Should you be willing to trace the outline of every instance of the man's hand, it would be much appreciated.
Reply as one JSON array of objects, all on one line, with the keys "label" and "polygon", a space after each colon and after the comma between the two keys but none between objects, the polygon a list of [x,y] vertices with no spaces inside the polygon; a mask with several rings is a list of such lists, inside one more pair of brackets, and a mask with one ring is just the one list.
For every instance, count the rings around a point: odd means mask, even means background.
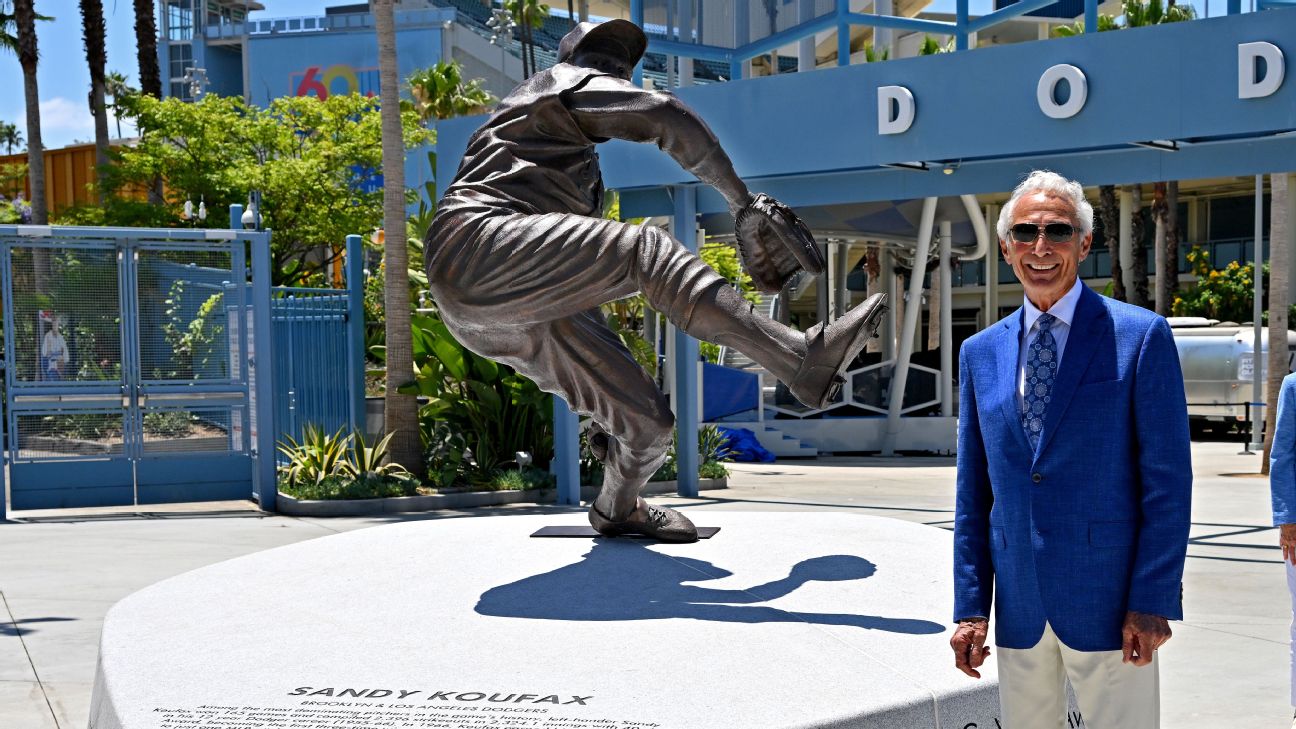
[{"label": "man's hand", "polygon": [[980,678],[981,674],[976,669],[982,665],[990,654],[990,650],[985,644],[987,636],[988,619],[984,618],[973,618],[960,621],[949,643],[955,654],[955,664],[958,669],[973,678]]},{"label": "man's hand", "polygon": [[1132,663],[1136,666],[1146,666],[1152,662],[1155,650],[1169,640],[1172,634],[1166,618],[1139,612],[1129,611],[1126,615],[1122,631],[1123,640],[1122,649],[1124,663]]},{"label": "man's hand", "polygon": [[1280,534],[1279,543],[1281,547],[1284,560],[1296,566],[1296,523],[1287,523],[1280,525]]}]

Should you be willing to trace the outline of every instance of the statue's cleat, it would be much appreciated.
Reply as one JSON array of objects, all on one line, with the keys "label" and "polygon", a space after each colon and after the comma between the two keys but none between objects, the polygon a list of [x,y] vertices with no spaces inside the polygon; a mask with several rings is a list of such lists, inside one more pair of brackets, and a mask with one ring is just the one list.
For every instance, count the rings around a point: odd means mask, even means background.
[{"label": "statue's cleat", "polygon": [[679,512],[673,509],[648,504],[645,500],[639,497],[636,508],[626,520],[614,521],[600,512],[593,504],[589,512],[589,520],[593,528],[602,535],[611,537],[636,534],[664,542],[693,542],[698,540],[697,529],[689,519]]},{"label": "statue's cleat", "polygon": [[788,384],[790,393],[809,408],[824,409],[836,398],[845,382],[843,373],[876,332],[887,309],[885,294],[877,293],[851,310],[843,317],[826,328],[821,322],[806,332],[807,353],[793,381]]}]

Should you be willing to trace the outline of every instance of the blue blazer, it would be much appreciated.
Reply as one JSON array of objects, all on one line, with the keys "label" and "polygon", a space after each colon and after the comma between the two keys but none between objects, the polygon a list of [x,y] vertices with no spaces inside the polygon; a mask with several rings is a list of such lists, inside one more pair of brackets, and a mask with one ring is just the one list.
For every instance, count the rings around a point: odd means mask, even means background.
[{"label": "blue blazer", "polygon": [[1131,610],[1181,620],[1181,584],[1190,520],[1190,442],[1183,379],[1168,322],[1149,311],[1103,297],[1084,287],[1078,301],[1036,453],[1031,451],[1018,415],[1018,361],[1023,318],[1022,309],[964,342],[960,356],[960,398],[954,555],[955,619],[989,615],[994,596],[996,643],[1004,648],[1029,649],[1040,640],[1047,620],[1063,644],[1080,651],[1120,650],[1124,615]]},{"label": "blue blazer", "polygon": [[1296,522],[1296,374],[1289,374],[1283,379],[1279,399],[1270,457],[1270,479],[1274,526]]}]

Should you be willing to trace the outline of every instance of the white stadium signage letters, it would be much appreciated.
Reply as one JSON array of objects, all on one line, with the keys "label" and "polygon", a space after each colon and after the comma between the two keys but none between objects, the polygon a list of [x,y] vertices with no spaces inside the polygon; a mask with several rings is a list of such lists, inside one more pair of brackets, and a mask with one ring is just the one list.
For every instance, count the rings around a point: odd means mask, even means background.
[{"label": "white stadium signage letters", "polygon": [[[1266,42],[1239,43],[1238,50],[1238,97],[1242,99],[1261,98],[1269,96],[1276,92],[1284,81],[1284,59],[1282,51],[1276,45]],[[1266,67],[1262,76],[1258,63],[1258,59],[1263,59]]]},{"label": "white stadium signage letters", "polygon": [[[1063,119],[1072,117],[1079,113],[1087,100],[1087,78],[1079,68],[1068,64],[1059,64],[1051,67],[1043,73],[1037,85],[1036,97],[1039,107],[1044,114],[1055,119]],[[1069,85],[1070,91],[1067,101],[1059,103],[1057,99],[1057,89],[1064,80]]]},{"label": "white stadium signage letters", "polygon": [[916,110],[914,97],[910,90],[902,86],[891,86],[878,87],[878,134],[899,134],[909,130],[915,118]]},{"label": "white stadium signage letters", "polygon": [[[1238,44],[1238,99],[1255,99],[1271,96],[1281,88],[1285,78],[1285,60],[1282,50],[1271,42],[1257,41]],[[1052,119],[1064,119],[1076,116],[1085,106],[1088,96],[1088,82],[1083,70],[1071,64],[1056,64],[1044,71],[1037,84],[1036,99],[1041,112]],[[911,90],[901,85],[888,85],[877,88],[877,134],[882,135],[903,134],[911,128],[916,118],[916,100]],[[1059,101],[1059,88],[1065,82],[1069,90],[1065,100]]]}]

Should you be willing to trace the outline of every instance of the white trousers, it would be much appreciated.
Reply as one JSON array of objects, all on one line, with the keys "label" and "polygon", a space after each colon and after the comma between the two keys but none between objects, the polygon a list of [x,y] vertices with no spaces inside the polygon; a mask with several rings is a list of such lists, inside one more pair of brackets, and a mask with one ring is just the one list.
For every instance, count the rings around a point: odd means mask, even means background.
[{"label": "white trousers", "polygon": [[[998,648],[998,670],[1002,728],[1007,729],[1075,729],[1082,726],[1088,729],[1157,729],[1159,725],[1159,690],[1158,663],[1155,656],[1150,665],[1139,667],[1123,663],[1121,650],[1093,652],[1076,651],[1063,644],[1047,623],[1041,641],[1029,649]],[[1066,684],[1069,678],[1081,716],[1068,715]]]},{"label": "white trousers", "polygon": [[1296,708],[1296,567],[1289,562],[1284,561],[1286,568],[1287,582],[1293,605],[1293,620],[1291,628],[1291,662],[1292,666],[1291,679],[1291,704]]}]

